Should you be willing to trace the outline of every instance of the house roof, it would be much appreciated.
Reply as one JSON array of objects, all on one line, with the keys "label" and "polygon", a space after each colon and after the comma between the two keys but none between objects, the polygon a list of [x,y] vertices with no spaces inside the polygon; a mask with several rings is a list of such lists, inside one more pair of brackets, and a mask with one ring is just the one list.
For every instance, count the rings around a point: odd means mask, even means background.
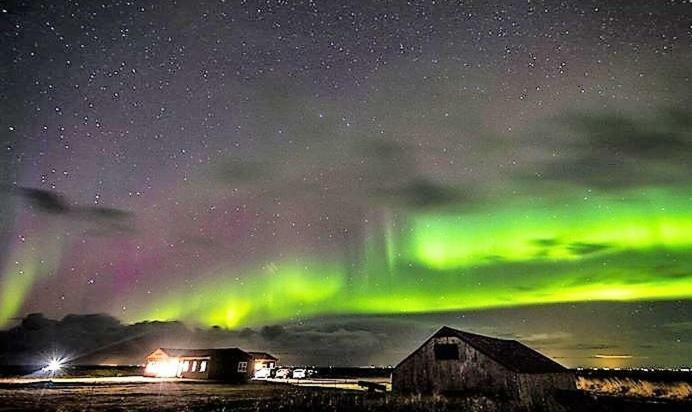
[{"label": "house roof", "polygon": [[258,359],[265,359],[278,360],[278,358],[266,352],[249,351],[251,352],[248,352],[253,358]]},{"label": "house roof", "polygon": [[169,356],[174,357],[201,357],[222,356],[233,355],[250,356],[250,354],[238,348],[222,348],[200,349],[164,348],[158,348]]},{"label": "house roof", "polygon": [[[434,338],[454,336],[458,338],[508,369],[518,373],[554,373],[568,371],[565,367],[533,349],[530,348],[515,340],[500,339],[467,332],[444,326],[423,343],[422,347]],[[408,357],[399,363],[404,362]]]}]

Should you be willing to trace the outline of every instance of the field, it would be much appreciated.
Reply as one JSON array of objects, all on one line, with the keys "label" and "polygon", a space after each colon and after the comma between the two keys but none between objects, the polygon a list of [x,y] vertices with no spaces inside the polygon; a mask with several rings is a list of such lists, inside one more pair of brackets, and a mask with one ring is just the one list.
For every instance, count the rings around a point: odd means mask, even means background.
[{"label": "field", "polygon": [[326,387],[258,382],[245,385],[228,385],[176,380],[158,381],[139,378],[91,378],[69,381],[57,381],[53,383],[12,381],[0,382],[0,411],[157,411],[230,411],[251,412],[303,411],[360,412],[370,411],[389,412],[415,412],[475,411],[498,412],[511,410],[487,398],[467,397],[450,401],[440,398],[395,397],[390,394],[371,394],[361,391],[337,389]]},{"label": "field", "polygon": [[635,370],[631,371],[611,370],[586,370],[577,374],[577,385],[578,389],[593,393],[604,395],[677,400],[692,400],[692,377],[689,372],[671,371],[647,371]]},{"label": "field", "polygon": [[216,410],[254,410],[259,401],[288,394],[293,388],[287,385],[253,384],[238,386],[181,381],[134,378],[94,378],[83,380],[47,382],[43,381],[36,382],[6,381],[0,383],[0,411],[20,410],[25,411],[65,411],[80,410],[99,411],[103,410],[118,411],[141,411],[150,410],[173,411]]},{"label": "field", "polygon": [[[5,378],[0,380],[0,412],[13,411],[250,411],[262,412],[293,411],[319,411],[346,412],[375,411],[382,412],[511,411],[511,405],[505,401],[472,395],[449,399],[438,397],[402,397],[388,394],[373,394],[358,390],[358,377],[329,377],[300,381],[278,382],[255,382],[244,385],[230,385],[188,380],[144,378],[136,376],[117,376],[123,371],[94,370],[89,373],[99,377],[82,376],[47,379],[39,377]],[[676,377],[664,376],[655,384],[642,384],[642,377],[608,374],[582,374],[578,377],[583,390],[562,394],[558,399],[566,411],[592,410],[597,411],[681,411],[692,410],[689,397],[673,395],[682,393],[677,388],[684,384]],[[658,392],[636,392],[633,388],[643,388],[656,387]],[[363,379],[385,383],[385,377],[368,376]],[[628,389],[616,389],[620,383]]]}]

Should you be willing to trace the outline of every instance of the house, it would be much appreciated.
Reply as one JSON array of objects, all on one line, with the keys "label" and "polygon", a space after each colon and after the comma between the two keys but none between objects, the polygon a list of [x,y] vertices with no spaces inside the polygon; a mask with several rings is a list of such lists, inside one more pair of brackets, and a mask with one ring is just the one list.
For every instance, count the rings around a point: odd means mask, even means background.
[{"label": "house", "polygon": [[[255,369],[254,364],[255,360],[252,354],[237,348],[203,349],[185,349],[159,348],[146,357],[145,362],[144,376],[155,377],[176,377],[192,379],[201,379],[220,380],[232,382],[244,382],[253,377]],[[278,359],[274,358],[274,363]]]},{"label": "house", "polygon": [[448,327],[443,327],[422,344],[419,348],[399,363],[392,372],[392,391],[400,393],[435,394],[475,393],[512,399],[528,409],[534,406],[543,405],[551,393],[559,389],[576,389],[576,380],[572,372],[549,358],[517,341],[494,338],[462,331]]},{"label": "house", "polygon": [[253,373],[255,378],[266,378],[271,377],[271,373],[275,368],[277,364],[278,358],[268,353],[264,352],[257,352],[253,351],[248,353],[253,357]]}]

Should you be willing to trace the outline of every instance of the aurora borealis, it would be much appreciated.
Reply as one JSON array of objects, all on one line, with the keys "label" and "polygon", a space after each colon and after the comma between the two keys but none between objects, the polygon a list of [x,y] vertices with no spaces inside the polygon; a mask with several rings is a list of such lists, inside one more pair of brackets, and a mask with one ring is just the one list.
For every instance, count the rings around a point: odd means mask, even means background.
[{"label": "aurora borealis", "polygon": [[[274,325],[299,325],[382,316],[392,319],[447,316],[463,328],[463,313],[489,313],[485,327],[546,305],[574,313],[575,307],[598,308],[604,320],[633,316],[624,358],[668,365],[679,361],[643,345],[635,318],[652,307],[648,322],[666,329],[672,308],[689,306],[692,295],[692,115],[690,5],[685,3],[613,2],[544,2],[347,3],[339,2],[155,2],[87,4],[19,1],[3,7],[1,105],[0,327],[8,327],[32,311],[58,317],[71,313],[107,313],[127,322],[159,320],[236,330]],[[551,348],[556,354],[601,333],[608,325],[570,315],[570,324],[532,324],[531,336],[570,336]],[[692,346],[692,329],[676,321],[675,344]],[[665,333],[654,339],[658,348],[673,344]]]},{"label": "aurora borealis", "polygon": [[[146,319],[182,319],[229,327],[277,322],[325,314],[375,314],[429,312],[563,302],[680,299],[692,295],[690,250],[692,246],[692,216],[687,205],[691,195],[682,190],[645,189],[616,199],[593,194],[591,199],[578,199],[575,205],[509,205],[481,213],[439,215],[429,213],[413,217],[402,235],[382,230],[379,250],[374,239],[367,239],[361,266],[347,269],[343,260],[315,259],[290,257],[261,267],[233,271],[223,268],[206,275],[212,281],[197,283],[194,294],[174,292],[152,305],[155,309],[139,315]],[[228,284],[219,284],[219,279],[232,279]]]}]

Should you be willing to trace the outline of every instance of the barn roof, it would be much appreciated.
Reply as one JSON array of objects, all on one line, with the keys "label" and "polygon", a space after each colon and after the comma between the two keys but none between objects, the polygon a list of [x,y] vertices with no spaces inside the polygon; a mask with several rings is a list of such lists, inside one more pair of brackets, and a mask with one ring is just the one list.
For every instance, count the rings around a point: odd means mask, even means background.
[{"label": "barn roof", "polygon": [[205,357],[218,356],[233,355],[250,356],[250,354],[238,348],[223,348],[201,349],[191,349],[169,348],[159,348],[169,356],[174,357]]},{"label": "barn roof", "polygon": [[568,370],[565,367],[536,351],[515,340],[500,339],[467,332],[444,326],[428,339],[421,347],[434,338],[455,336],[508,369],[520,373],[549,373],[564,372]]}]

